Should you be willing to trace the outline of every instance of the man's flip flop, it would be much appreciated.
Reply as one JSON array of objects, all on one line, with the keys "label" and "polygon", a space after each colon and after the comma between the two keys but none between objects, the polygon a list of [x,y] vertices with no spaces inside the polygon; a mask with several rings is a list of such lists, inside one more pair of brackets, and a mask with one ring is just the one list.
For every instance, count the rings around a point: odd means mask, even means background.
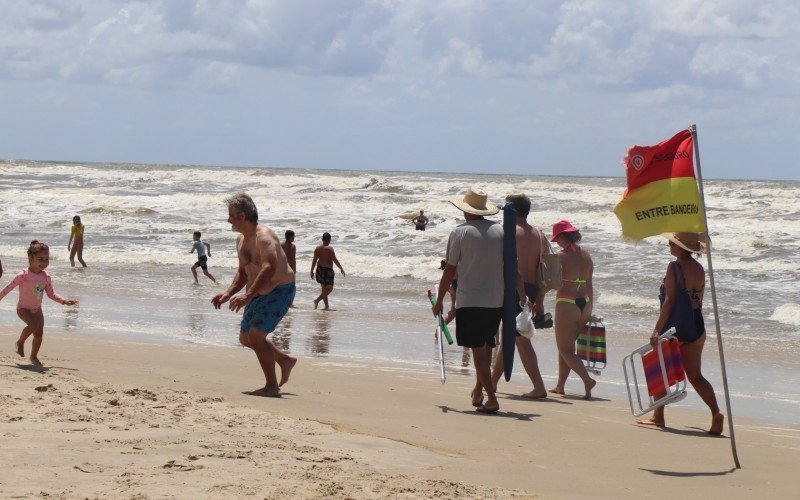
[{"label": "man's flip flop", "polygon": [[481,397],[480,401],[476,403],[474,401],[472,404],[473,407],[482,407],[483,405],[483,397]]},{"label": "man's flip flop", "polygon": [[491,415],[496,415],[498,412],[498,410],[494,410],[485,408],[484,406],[480,406],[475,409],[475,411],[482,414]]}]

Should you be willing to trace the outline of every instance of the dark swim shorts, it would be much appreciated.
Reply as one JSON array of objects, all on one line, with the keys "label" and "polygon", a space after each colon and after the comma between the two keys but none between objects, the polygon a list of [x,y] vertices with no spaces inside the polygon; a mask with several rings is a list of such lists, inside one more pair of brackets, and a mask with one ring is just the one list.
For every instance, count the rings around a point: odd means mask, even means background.
[{"label": "dark swim shorts", "polygon": [[269,333],[273,332],[275,328],[288,311],[293,301],[296,289],[294,281],[292,283],[280,285],[268,294],[257,296],[249,302],[244,311],[240,329],[242,333],[246,332],[253,328]]},{"label": "dark swim shorts", "polygon": [[466,307],[456,308],[456,330],[457,344],[460,346],[473,348],[486,346],[495,347],[495,336],[500,325],[503,313],[503,308]]},{"label": "dark swim shorts", "polygon": [[198,260],[195,264],[195,266],[197,266],[203,269],[203,270],[207,270],[207,256],[204,255],[199,257],[198,256]]},{"label": "dark swim shorts", "polygon": [[334,278],[335,274],[333,268],[321,267],[317,267],[316,272],[316,282],[322,285],[326,285],[334,286]]}]

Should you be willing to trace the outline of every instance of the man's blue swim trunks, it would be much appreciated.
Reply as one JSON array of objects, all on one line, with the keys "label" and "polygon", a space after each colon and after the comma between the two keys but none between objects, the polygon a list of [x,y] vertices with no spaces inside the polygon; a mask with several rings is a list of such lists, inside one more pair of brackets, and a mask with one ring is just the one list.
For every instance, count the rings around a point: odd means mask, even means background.
[{"label": "man's blue swim trunks", "polygon": [[251,300],[245,308],[241,324],[241,332],[246,332],[254,327],[259,330],[269,333],[273,332],[275,328],[287,312],[294,299],[296,290],[295,283],[292,283],[280,285],[268,294],[257,296]]}]

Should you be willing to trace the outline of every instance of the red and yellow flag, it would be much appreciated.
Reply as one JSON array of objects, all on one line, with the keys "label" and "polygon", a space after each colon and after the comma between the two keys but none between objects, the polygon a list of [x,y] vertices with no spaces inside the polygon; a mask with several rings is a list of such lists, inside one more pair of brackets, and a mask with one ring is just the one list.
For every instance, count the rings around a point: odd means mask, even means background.
[{"label": "red and yellow flag", "polygon": [[666,232],[705,232],[705,224],[693,167],[693,139],[690,131],[684,130],[667,140],[655,146],[632,146],[623,160],[626,169],[627,187],[614,211],[621,223],[624,238],[637,240]]}]

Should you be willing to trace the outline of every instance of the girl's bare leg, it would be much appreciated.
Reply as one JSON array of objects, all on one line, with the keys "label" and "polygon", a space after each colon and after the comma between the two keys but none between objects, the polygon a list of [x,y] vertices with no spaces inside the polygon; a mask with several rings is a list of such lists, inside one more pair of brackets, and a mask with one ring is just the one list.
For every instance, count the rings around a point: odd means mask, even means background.
[{"label": "girl's bare leg", "polygon": [[41,314],[41,310],[35,313],[27,309],[17,309],[17,315],[26,325],[21,332],[19,339],[16,342],[16,352],[22,357],[24,357],[24,344],[29,336],[37,330],[39,322],[39,317]]},{"label": "girl's bare leg", "polygon": [[42,366],[37,356],[42,343],[43,335],[44,320],[43,313],[41,309],[35,312],[25,309],[19,309],[17,312],[19,317],[28,325],[23,330],[17,343],[17,353],[24,357],[24,343],[31,334],[35,338],[33,339],[30,360],[33,365]]},{"label": "girl's bare leg", "polygon": [[79,244],[72,248],[78,247],[77,248],[77,257],[79,262],[81,263],[82,267],[87,267],[87,266],[82,257],[83,244],[82,242]]}]

